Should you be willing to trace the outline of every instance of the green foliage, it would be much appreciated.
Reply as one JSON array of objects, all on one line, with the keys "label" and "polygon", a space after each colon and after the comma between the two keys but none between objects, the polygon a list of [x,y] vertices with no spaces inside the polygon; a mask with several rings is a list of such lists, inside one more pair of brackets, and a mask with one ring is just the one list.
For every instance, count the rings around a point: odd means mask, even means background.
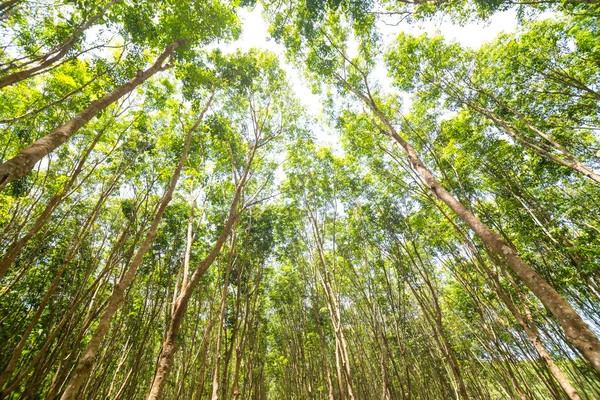
[{"label": "green foliage", "polygon": [[[18,248],[0,283],[0,398],[58,398],[71,377],[113,293],[146,238],[191,134],[189,150],[157,231],[110,325],[78,397],[144,399],[170,340],[175,349],[161,399],[209,399],[216,378],[219,399],[445,399],[564,398],[564,390],[540,353],[540,344],[584,400],[600,398],[599,374],[568,340],[559,322],[491,247],[437,196],[416,167],[427,168],[443,188],[484,224],[497,233],[597,331],[600,326],[600,185],[588,176],[600,169],[600,44],[597,1],[572,1],[526,4],[495,0],[406,1],[314,0],[260,2],[273,39],[285,45],[287,58],[323,103],[323,116],[311,118],[296,95],[291,76],[277,54],[259,49],[227,51],[219,44],[240,37],[239,7],[258,7],[257,1],[116,1],[79,36],[77,29],[103,10],[107,2],[80,0],[45,3],[22,1],[1,11],[0,79],[41,64],[68,43],[68,52],[39,71],[0,90],[0,157],[6,161],[121,85],[140,74],[170,43],[187,40],[163,65],[160,72],[99,113],[25,177],[15,180],[0,192],[0,262]],[[481,21],[510,8],[518,13],[519,27],[474,50],[436,35],[414,35],[401,24],[397,35],[385,49],[381,18],[406,17],[409,25],[447,15],[455,22]],[[178,308],[191,279],[202,271],[184,308]],[[332,132],[338,143],[326,144],[317,139],[322,131]],[[406,157],[402,142],[410,143],[420,164]],[[175,331],[168,331],[177,316],[184,318]]]}]

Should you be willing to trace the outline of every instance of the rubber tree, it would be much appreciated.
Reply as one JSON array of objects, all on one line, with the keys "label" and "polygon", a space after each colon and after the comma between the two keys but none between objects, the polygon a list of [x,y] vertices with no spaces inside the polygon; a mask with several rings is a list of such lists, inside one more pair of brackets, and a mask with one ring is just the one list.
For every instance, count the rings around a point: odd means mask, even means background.
[{"label": "rubber tree", "polygon": [[[179,333],[191,297],[201,278],[215,261],[235,224],[244,210],[262,201],[263,193],[271,184],[273,163],[268,161],[267,154],[275,149],[277,144],[298,129],[295,125],[300,115],[285,79],[285,73],[279,66],[275,54],[251,51],[247,54],[237,53],[227,58],[215,52],[213,60],[219,71],[218,76],[225,91],[224,106],[234,121],[227,123],[220,123],[220,128],[214,127],[222,138],[239,138],[225,145],[224,150],[228,152],[232,165],[235,188],[231,204],[222,229],[214,245],[190,275],[184,276],[180,291],[175,302],[167,334],[163,342],[156,372],[152,382],[148,399],[160,399],[173,363]],[[245,188],[253,176],[253,192],[244,196]],[[239,153],[243,148],[245,154],[241,158]],[[256,180],[262,175],[262,182]]]}]

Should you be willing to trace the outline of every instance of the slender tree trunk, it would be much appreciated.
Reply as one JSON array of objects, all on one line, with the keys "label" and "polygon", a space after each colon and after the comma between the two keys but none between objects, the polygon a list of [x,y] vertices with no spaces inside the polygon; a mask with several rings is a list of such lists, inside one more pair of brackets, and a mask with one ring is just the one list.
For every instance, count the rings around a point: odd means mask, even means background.
[{"label": "slender tree trunk", "polygon": [[493,231],[473,214],[438,182],[433,174],[420,159],[412,145],[400,136],[385,115],[378,107],[373,99],[354,88],[338,76],[338,78],[347,88],[360,97],[386,127],[388,135],[396,141],[404,150],[411,165],[427,185],[429,189],[437,198],[441,200],[464,222],[473,230],[486,246],[506,262],[509,267],[515,272],[559,322],[563,329],[567,338],[593,366],[596,370],[600,372],[600,340],[581,317],[561,295],[540,275],[525,262],[519,256],[502,237]]},{"label": "slender tree trunk", "polygon": [[[537,327],[525,302],[521,298],[521,302],[526,311],[526,316],[520,311],[501,285],[496,271],[490,270],[470,240],[456,224],[441,210],[443,214],[463,241],[473,255],[483,271],[483,276],[491,285],[504,305],[505,305],[526,333],[528,339],[534,347],[542,360],[547,366],[551,373],[558,382],[570,400],[579,400],[581,399],[576,389],[556,364],[552,358],[541,340]],[[519,292],[519,289],[513,284],[515,291]],[[520,387],[518,387],[519,393],[521,393]]]},{"label": "slender tree trunk", "polygon": [[[321,325],[320,316],[318,310],[318,298],[313,301],[313,309],[315,316],[316,324],[319,337],[320,348],[322,357],[322,361],[325,367],[325,371],[326,375],[328,391],[328,400],[334,400],[333,386],[332,382],[331,373],[326,351],[324,333]],[[315,281],[315,293],[317,290]]]},{"label": "slender tree trunk", "polygon": [[[193,400],[200,400],[204,389],[205,375],[206,366],[210,337],[213,328],[218,316],[220,316],[220,312],[217,317],[213,317],[209,314],[209,319],[203,335],[202,344],[200,351],[200,357],[201,355],[200,364],[198,370],[198,380],[193,397]],[[212,313],[212,303],[211,305],[211,315]]]},{"label": "slender tree trunk", "polygon": [[322,239],[317,223],[316,219],[310,211],[309,213],[312,223],[320,261],[324,272],[321,281],[324,291],[334,330],[336,342],[336,366],[338,370],[338,380],[340,385],[342,385],[342,375],[346,377],[346,391],[341,387],[341,395],[345,397],[344,393],[347,391],[349,399],[354,399],[350,366],[348,351],[345,337],[343,324],[341,318],[341,309],[334,290],[332,286],[329,271],[325,257]]},{"label": "slender tree trunk", "polygon": [[166,337],[163,343],[162,351],[159,358],[158,367],[148,396],[148,400],[158,400],[162,398],[161,396],[164,385],[172,367],[174,355],[177,349],[176,346],[180,328],[184,318],[190,298],[201,277],[214,262],[231,231],[235,222],[240,215],[237,210],[252,160],[255,149],[254,149],[251,156],[248,160],[242,177],[236,188],[235,195],[230,208],[229,214],[224,227],[217,241],[208,255],[200,264],[192,275],[188,283],[182,286],[182,292],[177,300]]},{"label": "slender tree trunk", "polygon": [[527,140],[517,133],[517,129],[513,127],[506,121],[469,101],[463,102],[476,111],[492,120],[516,141],[526,147],[536,152],[543,157],[575,171],[583,175],[597,183],[600,183],[600,176],[589,167],[580,162],[579,160],[556,142],[532,126],[530,128],[547,140],[560,152],[569,160],[560,158],[541,147]]},{"label": "slender tree trunk", "polygon": [[537,328],[531,318],[527,318],[522,314],[520,312],[501,287],[498,281],[494,279],[494,285],[499,296],[503,302],[515,317],[526,333],[528,340],[532,343],[539,355],[570,400],[579,400],[581,399],[576,389],[558,367],[546,349],[541,339]]},{"label": "slender tree trunk", "polygon": [[[431,304],[426,300],[426,296],[416,284],[409,281],[409,285],[423,312],[427,321],[430,325],[435,343],[443,356],[443,360],[447,363],[456,382],[458,392],[456,396],[467,400],[470,398],[466,389],[459,364],[455,354],[454,348],[448,340],[442,320],[441,311],[437,302],[436,295],[425,272],[421,272],[417,262],[409,253],[409,258],[413,264],[419,271],[419,273],[425,282],[432,297]],[[427,268],[422,264],[423,269]]]},{"label": "slender tree trunk", "polygon": [[36,326],[52,295],[57,288],[66,269],[87,236],[89,232],[89,229],[98,216],[101,208],[108,196],[114,189],[120,176],[117,176],[110,187],[100,197],[93,211],[82,228],[72,239],[69,247],[69,251],[62,262],[62,265],[56,273],[50,285],[39,304],[37,308],[36,312],[22,336],[18,344],[14,350],[7,366],[0,376],[0,389],[4,385],[9,378],[20,357],[30,335],[33,330]]},{"label": "slender tree trunk", "polygon": [[[228,288],[229,275],[233,266],[233,261],[231,260],[227,268],[225,276],[223,289],[222,291],[219,309],[219,326],[217,334],[217,340],[215,352],[216,354],[215,361],[215,365],[213,373],[211,400],[218,400],[219,383],[221,352],[223,326]],[[160,391],[162,391],[162,387],[159,387]],[[158,399],[160,397],[154,397]]]},{"label": "slender tree trunk", "polygon": [[44,210],[24,236],[12,244],[0,260],[0,280],[4,277],[10,266],[15,260],[23,248],[34,235],[41,229],[57,207],[68,193],[75,182],[78,176],[81,172],[88,157],[99,140],[105,131],[103,128],[96,136],[91,144],[86,150],[79,161],[70,179],[64,187],[62,191],[52,197],[46,206]]},{"label": "slender tree trunk", "polygon": [[154,241],[156,236],[159,224],[172,197],[188,153],[193,133],[201,122],[205,110],[201,116],[188,133],[182,154],[173,174],[167,190],[161,201],[158,209],[143,242],[134,257],[130,265],[121,278],[109,297],[107,306],[100,318],[98,325],[78,362],[73,375],[70,379],[60,400],[70,400],[75,398],[85,379],[89,375],[103,340],[110,327],[110,322],[124,300],[125,292],[133,281],[138,269],[142,262],[144,255]]},{"label": "slender tree trunk", "polygon": [[0,164],[0,190],[4,189],[7,184],[18,178],[23,177],[30,173],[36,163],[62,145],[95,116],[158,72],[169,67],[163,63],[172,55],[176,48],[188,42],[185,38],[168,46],[151,67],[144,71],[139,71],[137,75],[126,83],[101,98],[90,103],[88,107],[69,121],[25,148],[12,158]]}]

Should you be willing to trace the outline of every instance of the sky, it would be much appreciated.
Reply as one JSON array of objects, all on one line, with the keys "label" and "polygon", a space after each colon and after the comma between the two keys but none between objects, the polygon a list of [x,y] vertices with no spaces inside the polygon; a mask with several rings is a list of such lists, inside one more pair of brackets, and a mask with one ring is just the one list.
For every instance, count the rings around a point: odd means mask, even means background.
[{"label": "sky", "polygon": [[[442,20],[408,24],[403,22],[396,26],[390,24],[394,21],[388,20],[388,25],[380,21],[379,28],[386,46],[402,31],[417,35],[421,33],[426,33],[431,35],[440,34],[448,40],[455,40],[465,47],[478,48],[484,43],[493,39],[501,32],[513,32],[517,26],[517,20],[514,10],[496,13],[485,22],[471,23],[461,26],[454,24],[447,18]],[[262,8],[259,3],[253,10],[243,9],[239,12],[243,25],[243,30],[239,39],[220,48],[226,52],[232,52],[238,49],[243,51],[253,48],[259,48],[271,51],[279,55],[281,64],[287,75],[296,95],[307,109],[308,113],[317,119],[321,117],[322,109],[319,96],[312,93],[301,72],[285,62],[283,45],[269,39],[268,28],[267,24],[262,17]],[[337,140],[331,133],[325,130],[315,133],[317,141],[324,145],[334,145]],[[387,81],[384,68],[378,68],[374,77],[381,83]],[[405,103],[409,104],[409,100],[405,98]]]}]

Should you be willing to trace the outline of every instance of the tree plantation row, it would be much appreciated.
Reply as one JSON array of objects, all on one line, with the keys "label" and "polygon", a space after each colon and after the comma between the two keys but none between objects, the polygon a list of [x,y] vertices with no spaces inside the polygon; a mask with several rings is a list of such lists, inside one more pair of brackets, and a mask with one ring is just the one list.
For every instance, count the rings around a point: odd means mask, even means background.
[{"label": "tree plantation row", "polygon": [[[0,399],[325,399],[329,400],[506,399],[599,399],[600,392],[600,2],[593,0],[522,2],[503,0],[146,0],[2,0],[0,8]],[[482,29],[500,15],[518,19],[516,31],[502,33],[475,50],[438,35],[419,34],[417,25],[445,20]],[[242,16],[258,8],[269,27],[270,38],[283,46],[286,54],[226,48],[242,34]],[[311,115],[288,74],[293,66],[321,102],[322,116]],[[336,143],[326,146],[317,138],[330,131]]]}]

